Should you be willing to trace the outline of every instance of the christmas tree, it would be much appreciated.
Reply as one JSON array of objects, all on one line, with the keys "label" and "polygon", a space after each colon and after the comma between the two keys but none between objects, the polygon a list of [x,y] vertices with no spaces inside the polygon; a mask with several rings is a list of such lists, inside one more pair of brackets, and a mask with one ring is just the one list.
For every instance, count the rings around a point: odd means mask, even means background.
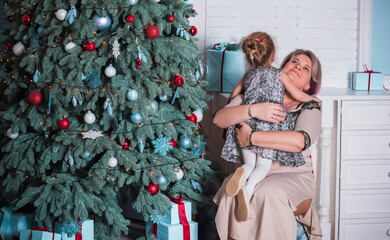
[{"label": "christmas tree", "polygon": [[66,223],[89,218],[95,220],[95,235],[97,239],[108,239],[127,231],[128,220],[123,217],[118,202],[118,192],[121,187],[128,186],[135,197],[133,202],[128,202],[147,219],[167,213],[170,206],[169,197],[181,196],[195,205],[201,204],[205,199],[201,189],[213,175],[209,162],[205,157],[205,145],[203,132],[199,124],[210,98],[202,88],[206,83],[200,79],[204,70],[195,37],[197,30],[188,20],[197,14],[192,5],[179,0],[7,0],[5,6],[9,20],[14,23],[8,42],[2,54],[2,71],[0,71],[2,106],[1,121],[9,126],[6,137],[1,140],[2,158],[0,162],[0,197],[2,206],[15,200],[16,210],[24,206],[31,206],[36,215],[36,219],[50,226],[54,219]]}]

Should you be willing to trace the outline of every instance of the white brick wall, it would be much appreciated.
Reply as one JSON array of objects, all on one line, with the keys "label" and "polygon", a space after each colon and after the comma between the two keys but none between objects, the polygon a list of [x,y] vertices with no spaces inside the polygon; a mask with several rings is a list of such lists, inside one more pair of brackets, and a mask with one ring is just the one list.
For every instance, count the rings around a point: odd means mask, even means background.
[{"label": "white brick wall", "polygon": [[277,61],[274,66],[279,65],[284,56],[296,48],[303,48],[311,50],[318,56],[321,61],[323,69],[323,87],[348,87],[347,73],[357,69],[357,35],[358,17],[357,0],[254,0],[191,0],[199,15],[191,22],[198,27],[199,46],[204,50],[219,42],[238,40],[254,31],[267,31],[274,39],[277,46]]}]

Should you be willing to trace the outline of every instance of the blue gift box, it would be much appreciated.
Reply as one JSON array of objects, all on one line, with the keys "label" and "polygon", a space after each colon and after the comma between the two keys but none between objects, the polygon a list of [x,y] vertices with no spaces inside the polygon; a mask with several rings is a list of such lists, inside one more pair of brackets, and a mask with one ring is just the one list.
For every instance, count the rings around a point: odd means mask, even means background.
[{"label": "blue gift box", "polygon": [[[83,221],[82,226],[82,230],[81,232],[82,236],[82,240],[94,240],[94,221],[90,219],[87,219]],[[61,239],[64,240],[75,240],[75,235],[68,237],[67,232],[66,234],[63,230],[64,224],[60,222],[56,222],[55,225],[55,232],[61,235]]]},{"label": "blue gift box", "polygon": [[[173,224],[173,225],[162,222],[161,222],[157,224],[157,238],[163,240],[183,240],[183,225],[181,224]],[[197,240],[198,238],[198,223],[193,221],[189,221],[190,229],[190,239],[193,240]],[[152,222],[147,222],[146,225],[146,232],[147,234],[152,232],[153,224]]]},{"label": "blue gift box", "polygon": [[[30,238],[31,233],[32,235],[32,240],[52,240],[53,238],[53,234],[52,232],[48,232],[36,230],[24,229],[26,230],[22,230],[20,234],[20,239],[18,240],[29,240]],[[60,234],[54,233],[54,240],[61,240],[61,236]]]},{"label": "blue gift box", "polygon": [[382,73],[376,72],[353,72],[350,77],[351,81],[351,88],[354,90],[360,90],[364,91],[373,90],[383,90],[383,84],[384,76]]},{"label": "blue gift box", "polygon": [[[169,214],[166,215],[162,217],[162,221],[168,224],[179,224],[181,223],[179,213],[178,204],[171,202],[171,209],[169,209]],[[183,205],[184,204],[187,221],[190,222],[192,219],[192,212],[191,202],[187,201],[183,201]]]},{"label": "blue gift box", "polygon": [[36,226],[35,216],[34,214],[14,213],[13,214],[11,217],[11,226],[12,234],[15,236],[19,236],[21,231],[22,230],[26,230],[30,229],[34,226]]},{"label": "blue gift box", "polygon": [[226,50],[226,48],[222,48],[220,49],[211,49],[207,50],[207,70],[206,79],[208,83],[206,89],[207,91],[226,92],[232,92],[237,85],[244,74],[246,69],[245,62],[245,55],[240,49],[234,50]]}]

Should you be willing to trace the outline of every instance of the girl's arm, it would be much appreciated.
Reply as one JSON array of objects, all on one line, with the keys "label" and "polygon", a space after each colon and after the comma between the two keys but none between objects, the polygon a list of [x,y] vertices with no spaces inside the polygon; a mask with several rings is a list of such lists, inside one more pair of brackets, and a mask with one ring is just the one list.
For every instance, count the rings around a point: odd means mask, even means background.
[{"label": "girl's arm", "polygon": [[261,103],[249,105],[237,105],[242,103],[243,95],[238,95],[225,107],[217,111],[213,119],[213,123],[217,126],[221,128],[226,128],[247,120],[251,118],[249,114],[249,109],[252,117],[257,119],[274,123],[278,123],[285,120],[286,116],[282,108],[279,104],[269,103]]},{"label": "girl's arm", "polygon": [[234,98],[238,95],[242,93],[243,93],[244,88],[243,83],[244,85],[244,75],[240,80],[239,84],[234,88],[230,95],[229,99],[233,99]]},{"label": "girl's arm", "polygon": [[291,82],[287,75],[283,70],[281,73],[281,79],[280,79],[285,88],[287,92],[289,92],[292,97],[296,100],[300,101],[301,102],[309,102],[313,100],[320,104],[320,100],[315,96],[312,96],[305,93],[294,86]]},{"label": "girl's arm", "polygon": [[[295,125],[295,131],[273,131],[265,132],[261,131],[253,132],[251,137],[251,141],[253,145],[261,147],[270,148],[283,151],[290,152],[301,152],[305,145],[305,139],[302,133],[298,132],[298,130],[304,130],[308,135],[312,145],[317,139],[319,135],[321,128],[321,114],[320,110],[316,109],[306,109],[299,115]],[[243,146],[247,146],[250,144],[249,141],[250,134],[252,130],[248,125],[244,123],[239,124],[243,126],[240,129],[236,128],[236,136],[239,144]]]}]

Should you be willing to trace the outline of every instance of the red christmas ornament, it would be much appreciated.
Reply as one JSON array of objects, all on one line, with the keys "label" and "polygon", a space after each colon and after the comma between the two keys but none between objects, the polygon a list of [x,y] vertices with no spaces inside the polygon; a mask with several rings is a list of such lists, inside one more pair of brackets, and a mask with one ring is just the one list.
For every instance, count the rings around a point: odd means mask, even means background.
[{"label": "red christmas ornament", "polygon": [[179,87],[183,85],[184,84],[184,80],[183,77],[182,77],[179,75],[177,75],[174,79],[174,80],[173,82],[176,87]]},{"label": "red christmas ornament", "polygon": [[197,12],[193,9],[191,9],[191,12],[193,13]]},{"label": "red christmas ornament", "polygon": [[159,35],[159,30],[156,26],[153,25],[149,26],[146,30],[146,34],[147,38],[152,39],[154,39],[158,37]]},{"label": "red christmas ornament", "polygon": [[67,119],[64,115],[63,120],[59,120],[58,123],[59,128],[65,130],[63,129],[67,129],[69,127],[70,123],[68,119]]},{"label": "red christmas ornament", "polygon": [[197,121],[197,116],[195,114],[191,114],[193,115],[187,116],[187,118],[188,120],[194,123],[198,122]]},{"label": "red christmas ornament", "polygon": [[190,15],[186,15],[186,18],[190,18]]},{"label": "red christmas ornament", "polygon": [[157,194],[159,190],[159,186],[158,184],[154,184],[150,183],[149,185],[144,188],[149,191],[152,196],[156,195]]},{"label": "red christmas ornament", "polygon": [[139,69],[140,69],[140,65],[136,65],[136,68]]},{"label": "red christmas ornament", "polygon": [[88,42],[85,44],[85,48],[87,51],[91,51],[91,52],[95,50],[96,49],[95,44],[95,42]]},{"label": "red christmas ornament", "polygon": [[174,147],[175,149],[176,145],[176,141],[173,139],[170,140],[170,145]]},{"label": "red christmas ornament", "polygon": [[22,18],[22,20],[23,24],[28,25],[30,24],[31,20],[31,15],[29,14],[24,14]]},{"label": "red christmas ornament", "polygon": [[59,40],[60,38],[60,36],[56,36],[56,39]]},{"label": "red christmas ornament", "polygon": [[174,15],[168,15],[166,19],[167,21],[167,22],[171,23],[174,22],[175,18]]},{"label": "red christmas ornament", "polygon": [[39,105],[42,101],[42,94],[38,91],[32,91],[29,95],[28,99],[31,104],[34,105]]},{"label": "red christmas ornament", "polygon": [[155,64],[157,61],[156,57],[152,57],[152,60]]},{"label": "red christmas ornament", "polygon": [[190,31],[189,29],[189,33],[193,36],[195,36],[197,33],[197,28],[195,26],[191,26]]},{"label": "red christmas ornament", "polygon": [[130,14],[130,16],[129,14],[126,18],[126,21],[130,23],[134,22],[134,16]]},{"label": "red christmas ornament", "polygon": [[129,141],[127,138],[122,146],[122,149],[125,150],[129,150],[129,149],[131,145],[130,139]]}]

